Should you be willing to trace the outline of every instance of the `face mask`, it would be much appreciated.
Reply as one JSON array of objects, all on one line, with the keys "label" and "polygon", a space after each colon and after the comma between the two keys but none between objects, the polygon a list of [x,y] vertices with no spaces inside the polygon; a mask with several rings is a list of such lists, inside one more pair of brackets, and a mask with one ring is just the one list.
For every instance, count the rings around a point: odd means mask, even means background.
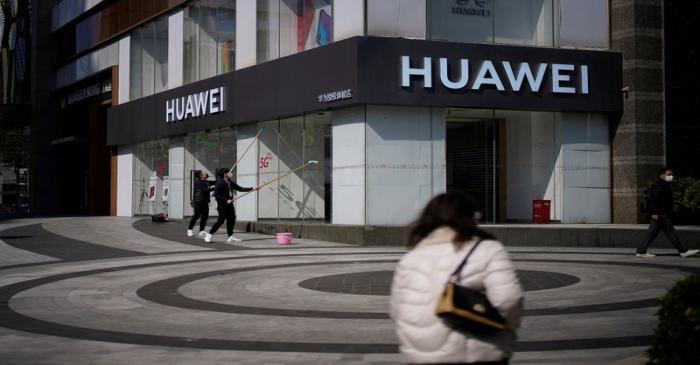
[{"label": "face mask", "polygon": [[666,177],[664,178],[666,182],[670,182],[669,183],[673,181],[673,175],[666,175],[668,176],[664,176]]}]

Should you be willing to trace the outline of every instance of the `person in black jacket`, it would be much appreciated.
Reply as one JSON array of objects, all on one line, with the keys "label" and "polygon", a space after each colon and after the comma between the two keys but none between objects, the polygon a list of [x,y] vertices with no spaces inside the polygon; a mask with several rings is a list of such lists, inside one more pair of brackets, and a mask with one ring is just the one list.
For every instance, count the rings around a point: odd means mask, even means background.
[{"label": "person in black jacket", "polygon": [[193,196],[192,205],[194,209],[194,214],[191,218],[187,232],[187,236],[192,237],[194,234],[192,230],[195,225],[197,220],[201,218],[200,223],[200,231],[198,235],[200,237],[205,237],[206,233],[205,228],[209,213],[210,192],[213,190],[212,186],[215,182],[208,181],[209,176],[205,171],[197,170],[195,173],[196,179],[194,183]]},{"label": "person in black jacket", "polygon": [[236,218],[233,202],[232,190],[243,192],[258,190],[258,188],[244,188],[230,180],[229,170],[224,168],[219,170],[217,173],[218,178],[214,190],[214,196],[217,202],[218,220],[205,236],[205,242],[211,242],[213,235],[226,220],[227,225],[228,243],[233,242],[240,242],[241,240],[233,235],[233,230]]},{"label": "person in black jacket", "polygon": [[700,250],[688,250],[681,242],[672,222],[672,217],[674,208],[674,200],[671,188],[671,183],[673,179],[673,172],[670,168],[664,167],[659,172],[659,178],[649,191],[649,202],[648,211],[651,215],[651,221],[648,230],[648,237],[644,244],[638,247],[635,254],[637,257],[650,258],[656,256],[647,252],[648,247],[658,235],[660,231],[663,231],[682,257],[689,257],[697,254]]}]

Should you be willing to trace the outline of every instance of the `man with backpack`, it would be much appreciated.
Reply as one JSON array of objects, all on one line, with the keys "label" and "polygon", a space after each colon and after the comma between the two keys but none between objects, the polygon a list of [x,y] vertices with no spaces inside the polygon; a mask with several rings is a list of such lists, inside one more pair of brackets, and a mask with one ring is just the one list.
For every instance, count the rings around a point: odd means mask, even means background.
[{"label": "man with backpack", "polygon": [[651,221],[648,230],[648,236],[646,242],[637,248],[635,255],[644,258],[651,258],[657,256],[647,252],[648,247],[662,230],[666,236],[678,251],[681,257],[687,257],[697,255],[700,250],[695,249],[689,250],[681,243],[678,235],[673,225],[672,220],[674,202],[671,187],[671,183],[673,179],[673,172],[669,167],[665,167],[659,170],[659,178],[649,190],[646,200],[646,207],[645,212],[651,214]]}]

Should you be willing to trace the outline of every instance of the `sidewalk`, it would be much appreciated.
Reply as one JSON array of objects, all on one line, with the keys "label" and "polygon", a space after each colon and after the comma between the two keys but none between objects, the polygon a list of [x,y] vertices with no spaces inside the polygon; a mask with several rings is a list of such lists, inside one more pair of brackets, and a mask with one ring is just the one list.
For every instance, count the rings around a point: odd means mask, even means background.
[{"label": "sidewalk", "polygon": [[[184,222],[154,224],[140,219],[100,217],[75,218],[38,218],[0,223],[0,257],[15,257],[0,262],[0,354],[3,364],[55,364],[78,363],[105,364],[147,363],[152,364],[261,364],[401,364],[393,323],[387,314],[389,290],[394,267],[405,251],[402,247],[368,247],[297,238],[290,246],[279,246],[272,235],[236,233],[243,241],[235,245],[225,244],[225,235],[215,235],[213,244],[206,244],[200,239],[186,237]],[[700,258],[680,258],[670,249],[655,249],[660,255],[652,259],[637,259],[626,248],[568,247],[529,247],[509,246],[509,250],[526,294],[524,318],[512,364],[639,364],[656,326],[656,299],[683,276],[700,271]]]},{"label": "sidewalk", "polygon": [[[483,224],[482,228],[492,233],[508,246],[585,247],[604,247],[635,248],[646,239],[648,225],[637,224],[494,224]],[[406,232],[404,227],[390,226],[366,226],[334,225],[322,222],[276,221],[247,222],[243,221],[236,224],[236,229],[248,232],[270,234],[287,231],[292,232],[297,237],[368,246],[403,246]],[[696,249],[700,243],[700,226],[676,226],[683,242]],[[652,247],[672,247],[664,236],[660,235]]]}]

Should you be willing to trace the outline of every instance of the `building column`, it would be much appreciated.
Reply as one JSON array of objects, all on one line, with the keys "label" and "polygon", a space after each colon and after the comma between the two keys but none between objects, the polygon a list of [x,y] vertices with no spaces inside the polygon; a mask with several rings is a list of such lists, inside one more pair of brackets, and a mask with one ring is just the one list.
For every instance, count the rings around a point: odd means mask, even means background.
[{"label": "building column", "polygon": [[131,146],[126,145],[118,147],[117,164],[117,216],[124,217],[133,217],[133,151]]},{"label": "building column", "polygon": [[333,36],[333,41],[335,42],[351,37],[364,35],[365,31],[365,1],[349,0],[334,0],[333,5],[333,24],[332,28]]},{"label": "building column", "polygon": [[184,160],[185,156],[184,137],[176,137],[170,139],[168,178],[169,183],[168,206],[168,216],[171,218],[182,219],[184,216],[184,210],[185,198],[184,194],[185,172],[185,165]]},{"label": "building column", "polygon": [[663,63],[663,2],[659,0],[611,0],[611,41],[612,49],[623,51],[623,78],[624,86],[629,88],[628,96],[625,101],[624,112],[618,123],[611,123],[612,151],[613,223],[638,223],[647,218],[639,212],[639,197],[646,187],[648,181],[655,178],[657,170],[665,164],[664,137],[665,133]]},{"label": "building column", "polygon": [[130,97],[129,95],[130,85],[130,36],[127,36],[119,40],[119,72],[118,83],[119,87],[117,92],[118,94],[118,103],[121,104],[128,102]]},{"label": "building column", "polygon": [[168,21],[168,89],[172,89],[181,86],[183,83],[183,77],[184,53],[183,49],[184,45],[184,10],[181,10],[169,16]]},{"label": "building column", "polygon": [[[247,125],[238,127],[237,146],[237,152],[236,157],[241,159],[236,168],[236,181],[240,186],[247,187],[254,187],[258,185],[258,168],[259,144],[255,139],[259,129],[257,124],[249,124]],[[257,221],[258,215],[258,193],[253,193],[248,196],[236,201],[236,210],[237,218],[242,221]],[[241,158],[245,154],[245,156]]]},{"label": "building column", "polygon": [[236,0],[236,36],[235,68],[236,70],[255,65],[257,61],[257,1],[241,0]]},{"label": "building column", "polygon": [[332,132],[332,210],[331,214],[332,224],[357,225],[365,225],[365,187],[366,181],[365,162],[366,124],[365,105],[351,108],[338,109],[333,111]]}]

